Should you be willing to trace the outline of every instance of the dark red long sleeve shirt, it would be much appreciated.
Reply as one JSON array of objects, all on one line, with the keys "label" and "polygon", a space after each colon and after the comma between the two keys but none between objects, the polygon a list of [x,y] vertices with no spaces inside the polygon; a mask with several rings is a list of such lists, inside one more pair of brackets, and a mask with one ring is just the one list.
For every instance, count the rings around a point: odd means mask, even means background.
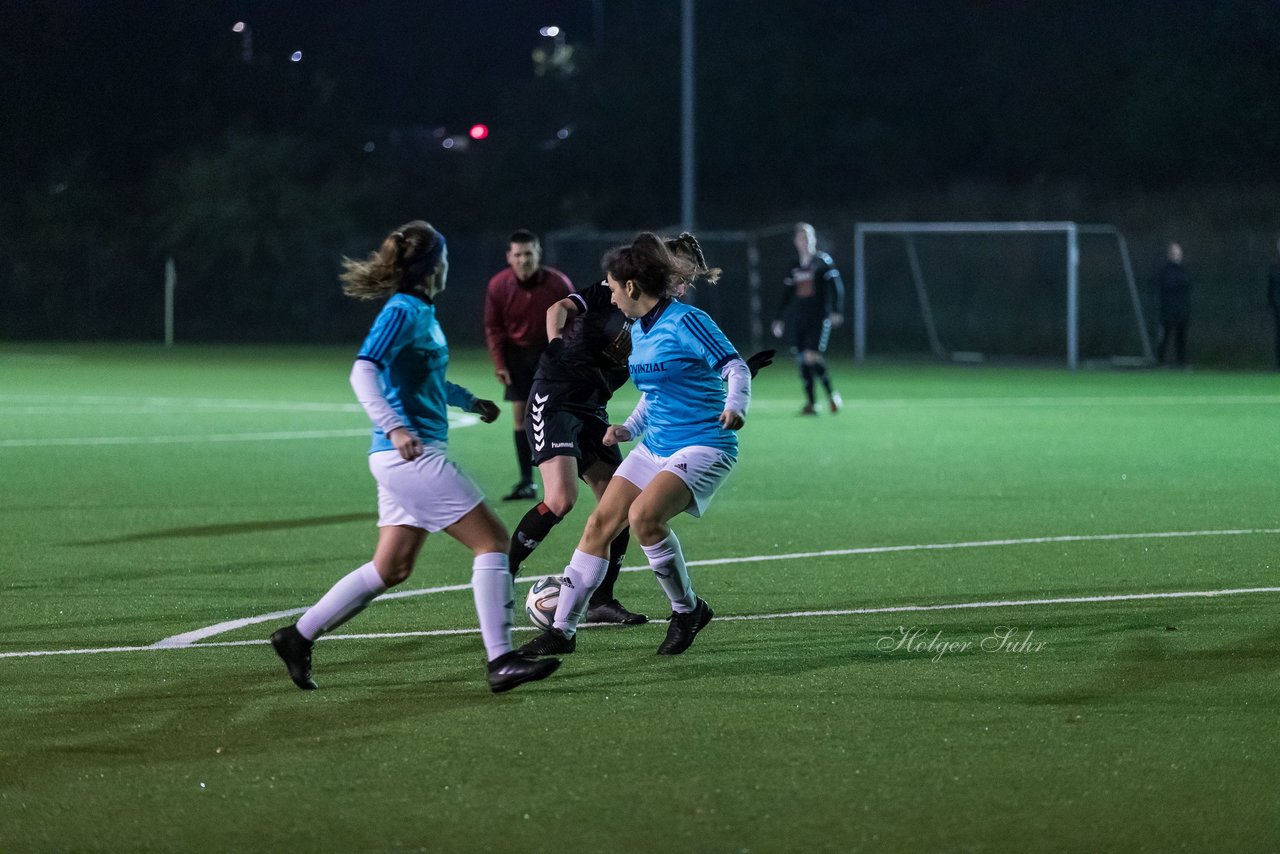
[{"label": "dark red long sleeve shirt", "polygon": [[546,329],[546,312],[553,305],[573,292],[572,284],[564,274],[553,268],[541,265],[527,281],[521,283],[509,267],[492,277],[487,285],[484,319],[487,346],[496,369],[506,369],[504,348],[509,345],[524,347],[543,347],[547,344]]}]

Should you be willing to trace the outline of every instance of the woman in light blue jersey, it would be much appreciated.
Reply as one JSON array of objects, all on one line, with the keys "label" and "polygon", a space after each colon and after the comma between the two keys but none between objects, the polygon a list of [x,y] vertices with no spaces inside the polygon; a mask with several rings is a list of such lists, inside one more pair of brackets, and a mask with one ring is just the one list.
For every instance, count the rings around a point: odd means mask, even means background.
[{"label": "woman in light blue jersey", "polygon": [[707,313],[674,299],[706,262],[673,253],[658,236],[643,232],[629,245],[610,250],[602,261],[613,304],[634,321],[628,366],[632,381],[642,393],[641,401],[624,425],[612,425],[606,433],[606,444],[644,437],[618,468],[590,518],[565,575],[553,627],[520,649],[531,656],[567,653],[576,649],[576,631],[591,593],[606,571],[609,542],[629,523],[674,611],[658,655],[676,655],[685,651],[714,615],[709,605],[694,593],[679,542],[667,523],[682,512],[700,517],[737,460],[737,431],[743,426],[750,396],[750,369]]},{"label": "woman in light blue jersey", "polygon": [[560,664],[555,658],[538,660],[511,650],[513,579],[508,569],[507,532],[473,482],[446,456],[449,404],[477,414],[488,424],[497,419],[499,407],[444,379],[449,359],[446,339],[437,320],[433,297],[445,288],[448,266],[445,237],[425,221],[415,220],[392,232],[366,261],[344,260],[344,293],[359,299],[388,298],[358,353],[349,377],[356,396],[374,424],[369,466],[377,483],[379,536],[372,560],[344,576],[296,622],[275,632],[270,640],[298,688],[312,689],[311,652],[315,639],[348,621],[385,590],[407,579],[430,532],[444,531],[473,552],[472,583],[475,606],[488,659],[487,681],[492,691],[501,692],[551,674]]}]

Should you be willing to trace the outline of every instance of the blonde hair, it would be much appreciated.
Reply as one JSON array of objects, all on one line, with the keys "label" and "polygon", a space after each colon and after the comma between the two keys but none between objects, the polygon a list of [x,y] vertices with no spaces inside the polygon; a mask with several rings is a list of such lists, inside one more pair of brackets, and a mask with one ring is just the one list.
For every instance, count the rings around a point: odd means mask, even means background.
[{"label": "blonde hair", "polygon": [[429,299],[444,289],[445,247],[444,236],[426,221],[416,220],[399,227],[385,238],[378,249],[362,261],[344,257],[342,263],[344,271],[340,276],[344,293],[356,299],[373,300],[403,291],[420,292]]}]

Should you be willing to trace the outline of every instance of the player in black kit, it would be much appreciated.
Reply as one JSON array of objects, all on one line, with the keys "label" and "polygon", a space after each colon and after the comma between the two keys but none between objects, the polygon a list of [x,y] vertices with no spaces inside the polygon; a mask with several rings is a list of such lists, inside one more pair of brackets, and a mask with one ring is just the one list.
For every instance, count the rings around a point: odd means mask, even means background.
[{"label": "player in black kit", "polygon": [[784,329],[783,315],[790,306],[795,347],[806,398],[803,415],[816,415],[814,388],[815,379],[821,382],[828,396],[830,411],[837,414],[844,404],[839,392],[834,390],[827,369],[824,355],[832,328],[840,326],[842,322],[844,291],[840,275],[830,255],[816,250],[816,235],[813,226],[807,223],[797,223],[794,234],[799,263],[785,280],[784,295],[772,325],[773,336],[781,339]]},{"label": "player in black kit", "polygon": [[[610,422],[605,408],[613,393],[629,379],[627,364],[631,349],[631,321],[611,303],[609,286],[602,281],[560,300],[547,311],[547,335],[549,342],[535,375],[527,408],[529,441],[544,484],[545,498],[523,516],[511,539],[509,556],[513,575],[557,523],[571,511],[578,497],[577,479],[582,479],[599,499],[622,459],[618,445],[606,446],[602,440]],[[647,622],[647,616],[630,612],[615,598],[614,587],[631,536],[627,528],[610,545],[608,572],[590,600],[586,622],[632,625]],[[666,241],[668,249],[693,261],[697,278],[718,275],[719,270],[709,270],[697,239],[689,233]],[[768,350],[747,360],[752,373],[771,363],[774,351]]]},{"label": "player in black kit", "polygon": [[[610,422],[605,407],[614,392],[628,380],[627,360],[631,349],[630,320],[611,303],[608,285],[600,281],[557,302],[547,312],[547,335],[549,343],[536,371],[527,405],[527,431],[533,458],[541,473],[546,497],[524,515],[512,536],[509,553],[511,571],[514,575],[555,525],[571,511],[578,497],[577,479],[582,479],[599,499],[622,458],[618,446],[604,446],[602,439]],[[630,537],[626,529],[610,545],[608,574],[589,604],[586,621],[632,625],[647,622],[647,616],[630,612],[616,599],[613,590]]]}]

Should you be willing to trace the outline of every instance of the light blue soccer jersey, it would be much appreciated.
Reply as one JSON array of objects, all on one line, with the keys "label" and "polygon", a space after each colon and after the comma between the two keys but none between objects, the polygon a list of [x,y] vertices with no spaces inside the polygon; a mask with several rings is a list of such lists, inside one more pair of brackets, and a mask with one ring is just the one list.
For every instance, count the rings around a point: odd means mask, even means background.
[{"label": "light blue soccer jersey", "polygon": [[693,444],[717,448],[737,458],[737,433],[723,428],[719,422],[726,400],[725,383],[721,376],[723,366],[739,356],[716,324],[705,312],[683,303],[673,301],[659,306],[654,312],[631,325],[632,347],[628,365],[632,382],[647,398],[646,428],[641,442],[653,453],[665,457]]},{"label": "light blue soccer jersey", "polygon": [[[436,318],[434,305],[414,296],[399,292],[390,298],[376,318],[356,358],[374,363],[380,369],[379,378],[383,393],[392,409],[399,415],[406,426],[424,443],[446,443],[448,434],[447,405],[470,409],[476,399],[468,390],[444,380],[449,359],[446,338]],[[380,428],[374,426],[370,453],[394,449],[393,445]]]}]

